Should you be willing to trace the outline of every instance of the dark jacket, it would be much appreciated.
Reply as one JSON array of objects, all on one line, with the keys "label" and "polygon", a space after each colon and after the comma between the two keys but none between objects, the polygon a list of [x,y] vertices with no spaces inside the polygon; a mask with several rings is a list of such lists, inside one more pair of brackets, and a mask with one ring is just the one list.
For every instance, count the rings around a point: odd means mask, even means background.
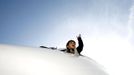
[{"label": "dark jacket", "polygon": [[[79,56],[82,51],[83,49],[84,44],[83,46],[83,42],[81,38],[82,37],[78,37],[78,47],[76,48],[78,53],[79,53]],[[66,49],[60,50],[64,52],[70,53],[70,50],[68,48]]]}]

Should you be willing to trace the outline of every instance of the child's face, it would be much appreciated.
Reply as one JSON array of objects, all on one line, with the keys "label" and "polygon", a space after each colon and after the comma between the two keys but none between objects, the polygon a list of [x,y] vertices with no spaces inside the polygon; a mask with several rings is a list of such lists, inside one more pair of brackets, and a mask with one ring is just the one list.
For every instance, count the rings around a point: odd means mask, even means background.
[{"label": "child's face", "polygon": [[70,49],[75,49],[76,47],[76,43],[74,42],[70,42],[68,46],[66,46]]}]

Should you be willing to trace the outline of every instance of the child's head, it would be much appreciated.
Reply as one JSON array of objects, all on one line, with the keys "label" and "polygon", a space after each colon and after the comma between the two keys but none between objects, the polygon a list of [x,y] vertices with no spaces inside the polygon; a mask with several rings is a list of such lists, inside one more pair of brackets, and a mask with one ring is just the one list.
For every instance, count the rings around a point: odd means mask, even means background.
[{"label": "child's head", "polygon": [[69,40],[66,45],[67,49],[75,49],[76,47],[76,42],[73,40]]}]

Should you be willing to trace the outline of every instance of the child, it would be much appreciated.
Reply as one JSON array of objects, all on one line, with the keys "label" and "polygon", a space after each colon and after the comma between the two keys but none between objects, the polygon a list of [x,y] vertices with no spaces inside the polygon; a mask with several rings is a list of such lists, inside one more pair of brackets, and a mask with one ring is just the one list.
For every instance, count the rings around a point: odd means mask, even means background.
[{"label": "child", "polygon": [[[81,38],[81,35],[79,34],[78,38],[77,36],[78,43],[78,47],[76,49],[76,42],[73,40],[69,40],[66,45],[66,49],[60,50],[61,51],[68,53],[74,54],[77,55],[82,55],[80,54],[83,49],[83,45],[84,47],[83,42]],[[55,50],[57,50],[57,48],[53,47],[40,46],[41,48],[45,48]]]},{"label": "child", "polygon": [[81,38],[81,35],[79,34],[78,38],[77,36],[78,43],[78,47],[76,49],[76,42],[73,40],[69,40],[66,45],[66,49],[60,51],[62,51],[68,53],[76,54],[80,55],[80,54],[83,49],[83,45],[84,47],[83,42]]}]

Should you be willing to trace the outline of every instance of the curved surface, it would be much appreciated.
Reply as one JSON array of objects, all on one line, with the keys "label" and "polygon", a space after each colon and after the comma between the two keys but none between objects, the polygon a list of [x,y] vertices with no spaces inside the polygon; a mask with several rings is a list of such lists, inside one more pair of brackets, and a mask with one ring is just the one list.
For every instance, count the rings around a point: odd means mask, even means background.
[{"label": "curved surface", "polygon": [[4,45],[0,45],[0,75],[108,75],[102,68],[102,67],[92,60],[90,58],[82,56],[76,56],[66,53],[61,52],[59,51],[47,49],[40,48],[36,48],[24,47],[18,46]]}]

